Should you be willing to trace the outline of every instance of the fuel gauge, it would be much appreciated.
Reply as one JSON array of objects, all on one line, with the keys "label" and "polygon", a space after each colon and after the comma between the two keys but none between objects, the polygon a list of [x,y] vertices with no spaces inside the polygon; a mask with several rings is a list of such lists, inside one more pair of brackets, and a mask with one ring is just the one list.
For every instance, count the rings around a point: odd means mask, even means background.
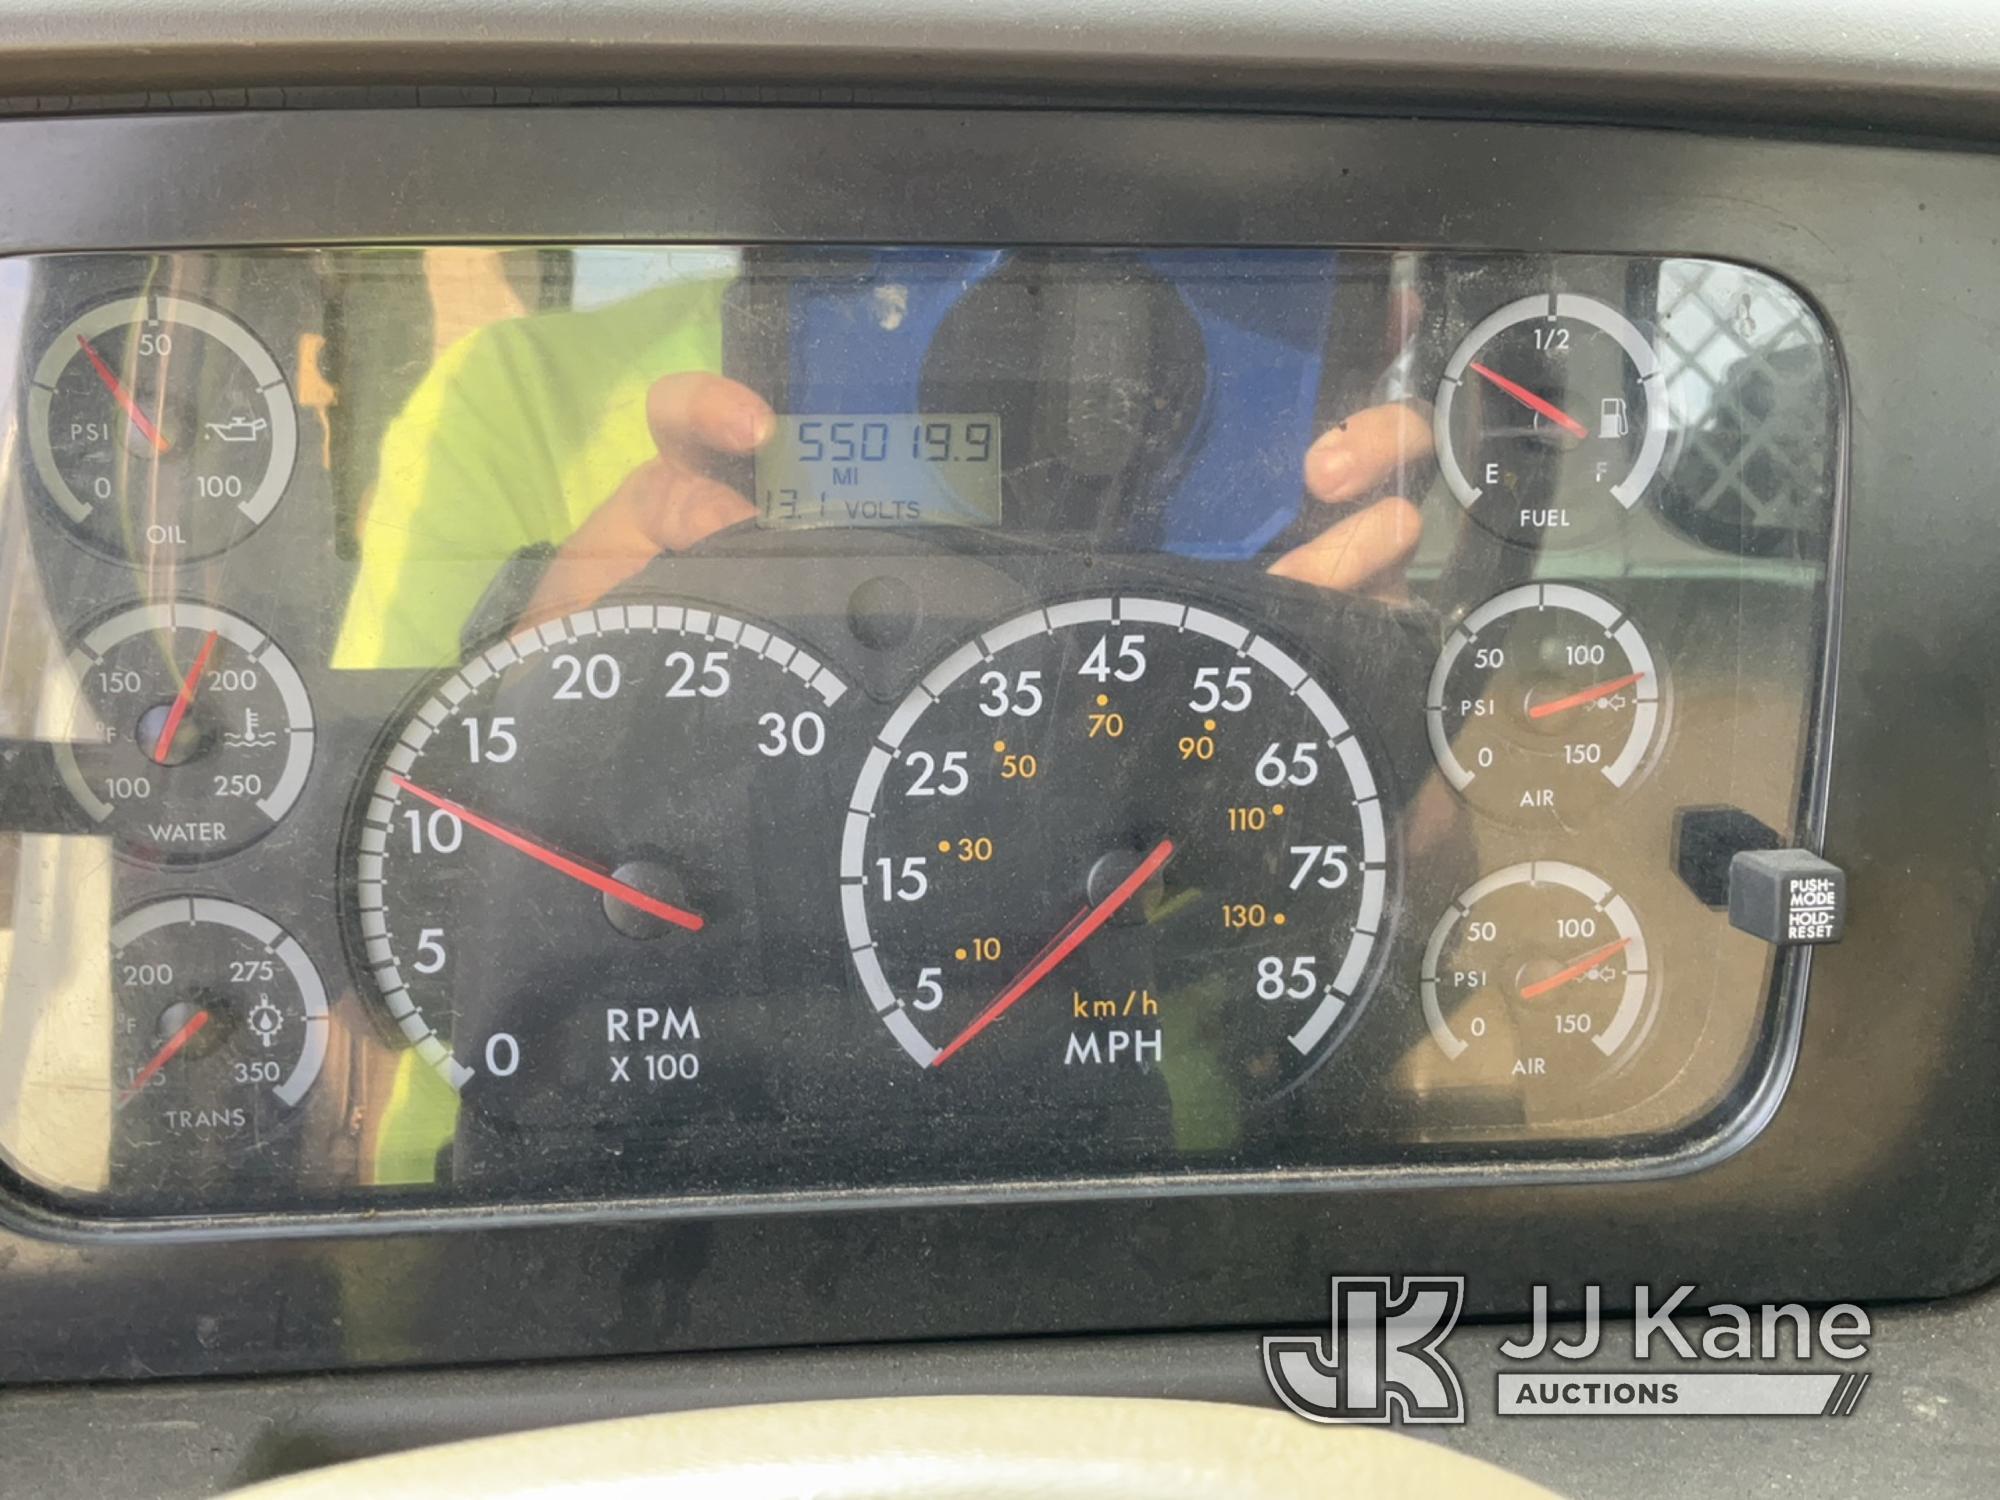
[{"label": "fuel gauge", "polygon": [[1598,300],[1568,292],[1525,297],[1496,311],[1470,331],[1448,363],[1435,400],[1434,435],[1442,477],[1473,519],[1504,539],[1540,547],[1575,545],[1598,537],[1640,502],[1662,465],[1670,423],[1663,375],[1650,341],[1628,317]]}]

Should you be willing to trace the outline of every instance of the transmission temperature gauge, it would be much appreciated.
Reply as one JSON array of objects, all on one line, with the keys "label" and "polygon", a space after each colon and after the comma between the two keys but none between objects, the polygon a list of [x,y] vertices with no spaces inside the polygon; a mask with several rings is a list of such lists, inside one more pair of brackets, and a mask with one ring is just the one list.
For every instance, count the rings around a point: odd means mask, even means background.
[{"label": "transmission temperature gauge", "polygon": [[210,1170],[226,1170],[231,1154],[264,1142],[288,1119],[318,1078],[328,1049],[329,1005],[320,977],[301,945],[269,918],[235,903],[204,897],[174,897],[141,907],[116,922],[110,934],[116,1016],[116,1113],[125,1162],[165,1186],[198,1163]]}]

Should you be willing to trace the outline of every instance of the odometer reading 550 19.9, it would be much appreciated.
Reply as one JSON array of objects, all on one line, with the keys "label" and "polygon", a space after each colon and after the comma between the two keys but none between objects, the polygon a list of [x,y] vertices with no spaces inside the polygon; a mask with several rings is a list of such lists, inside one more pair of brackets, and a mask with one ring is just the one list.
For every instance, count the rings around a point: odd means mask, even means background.
[{"label": "odometer reading 550 19.9", "polygon": [[1386,904],[1388,843],[1375,773],[1333,697],[1283,648],[1225,616],[1177,602],[1120,595],[1053,605],[998,624],[939,663],[894,711],[865,761],[850,806],[840,858],[845,927],[862,985],[886,1029],[914,1062],[937,1073],[998,1069],[1036,1089],[1119,1095],[1134,1079],[1162,1079],[1176,1098],[1203,1092],[1247,1100],[1277,1093],[1324,1056],[1367,978]]}]

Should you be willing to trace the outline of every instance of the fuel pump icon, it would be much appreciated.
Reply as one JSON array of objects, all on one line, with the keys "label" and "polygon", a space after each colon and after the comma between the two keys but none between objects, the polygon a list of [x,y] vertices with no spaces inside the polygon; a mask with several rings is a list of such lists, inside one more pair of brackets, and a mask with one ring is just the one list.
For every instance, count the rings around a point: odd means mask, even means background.
[{"label": "fuel pump icon", "polygon": [[1620,439],[1629,435],[1630,425],[1627,404],[1623,397],[1608,397],[1601,400],[1598,436],[1602,439]]}]

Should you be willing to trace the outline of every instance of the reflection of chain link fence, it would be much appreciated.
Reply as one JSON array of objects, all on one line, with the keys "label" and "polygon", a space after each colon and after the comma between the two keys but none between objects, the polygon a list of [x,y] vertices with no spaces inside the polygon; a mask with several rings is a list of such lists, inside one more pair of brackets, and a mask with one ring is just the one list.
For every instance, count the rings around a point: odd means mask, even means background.
[{"label": "reflection of chain link fence", "polygon": [[1816,550],[1835,473],[1831,350],[1807,306],[1786,288],[1760,274],[1702,261],[1667,260],[1659,268],[1657,342],[1682,441],[1660,501],[1663,514],[1678,528],[1713,547],[1759,554],[1796,554]]}]

